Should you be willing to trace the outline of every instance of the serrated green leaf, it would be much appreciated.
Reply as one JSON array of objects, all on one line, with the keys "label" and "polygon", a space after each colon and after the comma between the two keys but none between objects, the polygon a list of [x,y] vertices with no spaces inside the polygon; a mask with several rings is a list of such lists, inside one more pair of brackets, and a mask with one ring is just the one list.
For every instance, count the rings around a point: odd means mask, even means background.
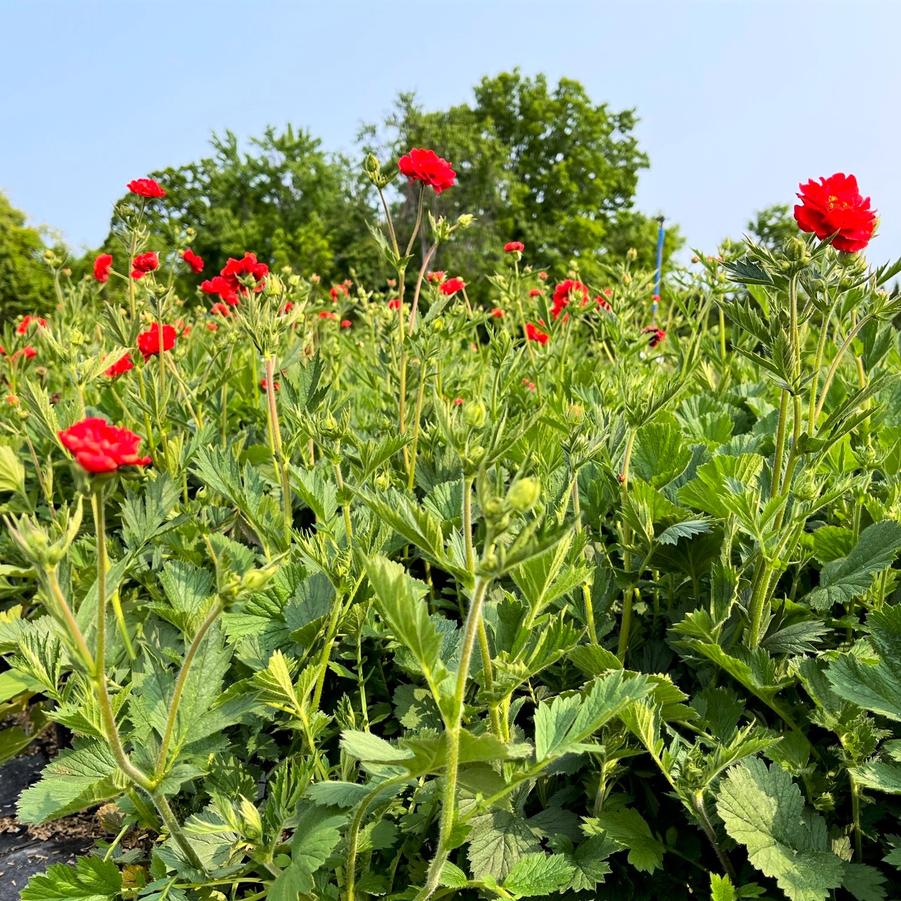
[{"label": "serrated green leaf", "polygon": [[18,818],[25,823],[39,824],[92,806],[116,796],[121,792],[114,783],[113,776],[117,768],[114,758],[106,746],[98,741],[78,742],[73,750],[63,752],[46,766],[39,782],[23,791],[17,803]]},{"label": "serrated green leaf", "polygon": [[891,566],[901,547],[901,523],[889,521],[872,524],[861,532],[858,542],[847,556],[833,560],[822,568],[820,585],[806,595],[805,599],[815,610],[827,610],[835,604],[845,604],[863,594],[870,586],[876,574]]},{"label": "serrated green leaf", "polygon": [[641,872],[651,873],[661,867],[665,849],[663,844],[654,837],[648,824],[638,811],[628,808],[619,810],[604,812],[588,821],[594,829],[601,829],[604,835],[628,849],[628,862]]},{"label": "serrated green leaf", "polygon": [[620,714],[630,705],[650,693],[652,687],[647,677],[616,670],[594,680],[585,696],[578,695],[559,697],[549,703],[541,702],[535,715],[535,741],[537,761],[561,756],[573,750],[607,722]]},{"label": "serrated green leaf", "polygon": [[717,810],[730,837],[746,847],[751,863],[768,877],[773,878],[792,901],[821,901],[842,884],[845,864],[831,850],[825,819],[805,807],[801,793],[789,774],[774,763],[769,767],[761,760],[755,758],[732,768],[720,785],[717,801]]},{"label": "serrated green leaf", "polygon": [[499,881],[505,879],[517,861],[524,855],[540,851],[540,844],[535,832],[522,817],[511,811],[498,809],[472,819],[469,839],[468,858],[475,879],[490,877]]},{"label": "serrated green leaf", "polygon": [[562,854],[529,853],[522,856],[514,863],[503,883],[505,889],[520,897],[544,896],[558,892],[569,885],[575,872],[575,866]]},{"label": "serrated green leaf", "polygon": [[122,879],[118,868],[114,862],[101,860],[96,857],[82,857],[72,866],[61,864],[52,864],[44,874],[33,876],[20,894],[21,901],[115,901],[122,889]]}]

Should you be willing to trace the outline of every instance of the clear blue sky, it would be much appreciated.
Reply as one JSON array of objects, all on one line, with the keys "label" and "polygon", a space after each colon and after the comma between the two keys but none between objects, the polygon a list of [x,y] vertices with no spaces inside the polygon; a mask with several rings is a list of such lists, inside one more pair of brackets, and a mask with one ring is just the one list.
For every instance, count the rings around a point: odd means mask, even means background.
[{"label": "clear blue sky", "polygon": [[229,128],[243,137],[260,133],[267,123],[307,126],[329,149],[350,150],[360,122],[378,120],[399,90],[415,90],[428,108],[467,100],[478,77],[514,67],[582,80],[593,99],[640,112],[639,138],[652,163],[639,182],[638,207],[679,222],[692,245],[710,251],[724,235],[739,235],[753,211],[774,202],[791,202],[799,180],[840,171],[853,171],[881,214],[881,234],[870,247],[878,262],[901,254],[901,177],[897,168],[901,135],[901,2],[886,0],[460,0],[449,1],[233,0],[0,0],[2,112],[0,119],[0,188],[36,223],[57,227],[74,246],[97,244],[106,233],[111,205],[128,181],[155,168],[185,163],[206,153],[209,132]]}]

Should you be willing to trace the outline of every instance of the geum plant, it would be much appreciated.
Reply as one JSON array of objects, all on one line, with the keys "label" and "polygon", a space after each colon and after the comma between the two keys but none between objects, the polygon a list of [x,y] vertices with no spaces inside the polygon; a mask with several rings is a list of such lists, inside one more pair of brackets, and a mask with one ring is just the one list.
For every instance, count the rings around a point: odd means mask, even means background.
[{"label": "geum plant", "polygon": [[[898,864],[899,735],[897,554],[901,546],[898,296],[886,290],[901,265],[870,269],[861,256],[876,223],[853,178],[840,175],[803,185],[795,217],[803,231],[777,252],[750,243],[673,276],[662,300],[629,255],[592,286],[575,267],[558,280],[527,263],[528,247],[511,235],[502,272],[457,274],[436,270],[442,246],[475,222],[442,218],[439,196],[457,182],[451,163],[416,147],[390,173],[372,156],[364,164],[385,216],[372,230],[387,273],[385,286],[321,285],[315,275],[273,271],[248,250],[199,283],[196,301],[176,295],[173,266],[201,276],[207,265],[186,245],[172,261],[147,248],[146,203],[165,203],[165,189],[150,178],[132,182],[133,200],[119,207],[121,251],[97,257],[92,279],[72,284],[58,268],[59,315],[50,322],[21,321],[9,335],[0,476],[7,525],[0,576],[0,710],[19,719],[0,733],[0,756],[16,753],[54,724],[66,747],[18,802],[18,819],[35,824],[106,805],[96,852],[31,879],[25,901],[142,899],[591,898],[882,898]],[[410,235],[397,234],[388,186],[399,174],[415,183],[420,209]],[[483,278],[490,306],[472,303],[466,281]]]}]

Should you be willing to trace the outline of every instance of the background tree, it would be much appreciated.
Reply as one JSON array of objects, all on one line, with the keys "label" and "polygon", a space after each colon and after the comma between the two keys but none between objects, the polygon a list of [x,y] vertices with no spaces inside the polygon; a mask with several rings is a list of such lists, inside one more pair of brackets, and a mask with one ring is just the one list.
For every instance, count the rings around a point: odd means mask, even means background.
[{"label": "background tree", "polygon": [[[325,280],[339,280],[355,272],[362,278],[371,277],[373,255],[367,241],[365,224],[371,217],[357,165],[321,149],[321,142],[305,131],[288,126],[282,132],[270,126],[261,137],[251,139],[245,150],[231,131],[211,137],[212,155],[184,166],[161,169],[150,174],[168,190],[165,201],[147,205],[152,250],[171,251],[189,246],[208,263],[204,275],[215,273],[229,257],[252,251],[274,268],[289,265],[306,276],[316,272]],[[115,253],[115,227],[105,244]],[[185,277],[185,289],[192,291],[197,279]]]},{"label": "background tree", "polygon": [[790,206],[786,204],[775,204],[758,211],[746,225],[747,233],[757,241],[772,249],[780,248],[786,240],[794,236],[798,235],[799,231]]},{"label": "background tree", "polygon": [[[506,240],[525,241],[530,262],[562,270],[575,258],[586,273],[607,259],[621,257],[630,246],[636,248],[640,265],[654,265],[657,225],[633,207],[639,171],[648,167],[648,158],[640,149],[633,133],[637,120],[634,110],[612,112],[606,104],[595,104],[578,81],[563,78],[552,89],[544,76],[526,77],[518,70],[485,78],[474,88],[474,101],[438,111],[425,111],[411,94],[401,94],[382,127],[370,125],[361,132],[360,141],[383,159],[396,158],[413,146],[429,146],[454,163],[459,175],[459,186],[429,199],[434,211],[453,217],[468,211],[479,217],[479,228],[467,231],[463,239],[445,249],[436,265],[464,273],[483,269],[486,260],[499,258]],[[415,214],[416,190],[398,181],[397,217],[409,226]],[[667,257],[682,244],[677,227],[668,229]]]},{"label": "background tree", "polygon": [[15,318],[24,313],[46,313],[56,304],[52,276],[42,257],[48,248],[38,230],[26,225],[26,216],[12,205],[4,195],[0,193],[0,318],[5,319]]}]

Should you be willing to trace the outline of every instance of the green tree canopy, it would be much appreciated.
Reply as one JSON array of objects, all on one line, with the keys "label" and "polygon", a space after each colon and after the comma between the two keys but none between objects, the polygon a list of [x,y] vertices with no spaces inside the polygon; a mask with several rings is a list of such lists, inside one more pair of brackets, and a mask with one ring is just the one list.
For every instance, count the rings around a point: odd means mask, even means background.
[{"label": "green tree canopy", "polygon": [[[452,217],[469,211],[479,217],[479,227],[467,232],[464,239],[444,251],[439,265],[463,272],[481,270],[486,259],[499,258],[506,240],[525,241],[529,259],[539,265],[564,268],[573,257],[586,272],[605,259],[621,257],[630,246],[636,248],[640,265],[654,265],[657,223],[633,208],[639,172],[648,166],[648,158],[640,149],[633,133],[637,120],[634,110],[614,112],[605,104],[595,104],[579,82],[563,78],[552,88],[543,74],[530,79],[517,70],[483,79],[475,88],[474,101],[438,111],[426,112],[411,94],[400,94],[395,109],[381,128],[370,124],[361,135],[361,141],[383,159],[396,158],[413,146],[428,146],[453,162],[458,173],[458,186],[430,200],[434,211]],[[399,183],[398,218],[409,226],[415,214],[416,188]],[[668,230],[667,256],[682,243],[676,228]]]},{"label": "green tree canopy", "polygon": [[[162,169],[151,173],[167,190],[166,200],[147,205],[151,249],[164,251],[190,247],[207,261],[206,275],[215,273],[229,258],[251,250],[273,267],[290,265],[306,276],[316,272],[326,279],[338,279],[361,269],[364,277],[372,255],[365,239],[365,223],[370,217],[358,168],[344,158],[324,152],[319,140],[288,125],[283,131],[269,126],[261,137],[250,140],[245,150],[231,131],[211,137],[212,155],[184,166]],[[114,231],[107,240],[108,249],[115,253]]]},{"label": "green tree canopy", "polygon": [[792,213],[790,206],[786,204],[775,204],[758,211],[746,225],[747,233],[757,241],[771,248],[779,248],[790,238],[799,234],[799,230]]},{"label": "green tree canopy", "polygon": [[22,212],[13,207],[5,196],[0,192],[0,316],[4,319],[16,317],[24,313],[45,313],[53,307],[55,300],[52,276],[41,255],[48,249],[39,231],[26,225],[26,217]]}]

